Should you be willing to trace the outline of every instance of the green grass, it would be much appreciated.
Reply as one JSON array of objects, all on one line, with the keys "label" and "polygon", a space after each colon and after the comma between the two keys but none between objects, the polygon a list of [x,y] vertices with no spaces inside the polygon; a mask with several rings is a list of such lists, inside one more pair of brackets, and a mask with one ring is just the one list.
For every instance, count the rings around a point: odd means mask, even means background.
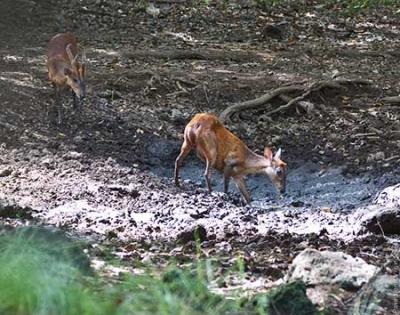
[{"label": "green grass", "polygon": [[[211,292],[208,288],[208,281],[212,275],[210,261],[197,261],[184,270],[172,265],[158,277],[154,271],[143,275],[124,274],[117,277],[100,277],[91,270],[86,257],[77,244],[69,240],[63,233],[51,231],[41,228],[16,229],[11,233],[0,234],[0,314],[5,315],[123,315],[131,314],[140,315],[154,314],[193,315],[207,314],[220,315],[235,315],[244,314],[248,315],[275,314],[268,311],[268,304],[258,302],[269,298],[264,293],[249,301],[226,299]],[[285,300],[291,296],[285,295]]]},{"label": "green grass", "polygon": [[231,314],[240,308],[237,302],[224,299],[212,293],[208,289],[204,274],[200,275],[196,272],[199,265],[187,270],[171,267],[160,277],[155,277],[148,274],[137,276],[127,274],[119,278],[112,278],[100,277],[90,272],[81,254],[73,243],[60,234],[46,231],[30,229],[24,229],[19,232],[0,236],[0,314],[9,315],[29,314],[34,315],[80,315],[157,314],[193,315],[198,314]]}]

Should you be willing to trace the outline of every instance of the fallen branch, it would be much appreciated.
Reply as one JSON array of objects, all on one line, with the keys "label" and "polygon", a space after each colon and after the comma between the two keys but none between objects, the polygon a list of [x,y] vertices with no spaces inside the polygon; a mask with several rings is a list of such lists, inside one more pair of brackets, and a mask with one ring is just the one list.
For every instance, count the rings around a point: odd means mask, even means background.
[{"label": "fallen branch", "polygon": [[189,50],[136,50],[123,52],[122,55],[128,58],[149,58],[149,57],[161,59],[176,60],[188,59],[201,60],[226,60],[243,61],[247,62],[252,61],[256,61],[266,63],[266,61],[262,55],[252,51],[227,51],[212,49],[208,50],[197,50],[195,51]]},{"label": "fallen branch", "polygon": [[323,88],[328,88],[339,89],[342,85],[349,84],[372,84],[372,82],[364,79],[339,79],[335,80],[327,80],[314,82],[310,84],[299,84],[288,86],[283,86],[269,91],[269,92],[258,98],[240,103],[233,104],[224,110],[219,116],[222,122],[227,122],[232,115],[240,111],[258,107],[263,105],[269,101],[283,94],[298,92],[303,92],[303,94],[295,98],[291,99],[288,103],[268,112],[267,115],[271,115],[280,111],[287,109],[298,102],[301,101],[312,92],[320,90]]},{"label": "fallen branch", "polygon": [[219,116],[220,120],[224,122],[228,121],[233,114],[241,111],[247,109],[255,108],[260,106],[266,103],[279,95],[293,92],[302,91],[304,90],[304,86],[300,85],[296,85],[294,86],[281,87],[274,90],[270,91],[262,96],[253,100],[247,101],[240,103],[235,104],[229,107],[222,112]]},{"label": "fallen branch", "polygon": [[392,96],[394,97],[386,97],[381,99],[381,100],[383,103],[387,103],[393,105],[400,105],[400,97],[396,96]]}]

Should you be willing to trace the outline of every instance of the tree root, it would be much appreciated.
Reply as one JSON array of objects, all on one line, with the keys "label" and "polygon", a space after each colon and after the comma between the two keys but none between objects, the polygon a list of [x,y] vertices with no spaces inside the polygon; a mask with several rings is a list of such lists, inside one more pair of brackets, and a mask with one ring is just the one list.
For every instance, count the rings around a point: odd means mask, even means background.
[{"label": "tree root", "polygon": [[[229,121],[232,115],[241,111],[254,108],[259,107],[277,97],[284,99],[287,103],[266,113],[268,116],[287,109],[293,105],[302,102],[300,105],[308,110],[313,107],[312,103],[303,101],[310,93],[326,88],[339,89],[346,84],[361,84],[365,85],[372,84],[372,82],[364,79],[335,79],[333,80],[326,80],[309,83],[305,82],[301,84],[287,85],[271,90],[260,97],[252,100],[234,104],[224,110],[219,116],[222,122],[226,122]],[[286,94],[296,92],[302,94],[294,98],[290,97]]]}]

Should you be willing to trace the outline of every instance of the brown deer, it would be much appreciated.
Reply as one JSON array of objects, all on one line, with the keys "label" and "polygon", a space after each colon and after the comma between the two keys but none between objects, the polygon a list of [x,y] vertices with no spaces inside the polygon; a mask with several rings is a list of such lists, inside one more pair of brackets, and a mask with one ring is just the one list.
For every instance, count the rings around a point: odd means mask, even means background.
[{"label": "brown deer", "polygon": [[206,162],[206,168],[204,174],[207,188],[211,193],[210,176],[212,167],[223,173],[224,183],[224,192],[227,193],[230,179],[231,177],[242,194],[247,203],[250,204],[250,197],[244,179],[244,175],[249,174],[262,173],[266,173],[272,182],[282,194],[285,190],[286,178],[286,164],[280,159],[281,149],[279,149],[274,156],[269,148],[264,148],[264,155],[259,155],[250,150],[241,140],[225,128],[217,116],[211,113],[201,113],[196,115],[187,125],[184,132],[184,141],[181,148],[181,152],[175,162],[175,168],[174,177],[175,185],[179,187],[179,167],[184,159],[194,147],[199,158]]},{"label": "brown deer", "polygon": [[53,85],[55,90],[57,110],[58,112],[58,124],[61,124],[62,118],[62,113],[61,94],[66,91],[72,90],[73,102],[74,109],[80,110],[80,102],[85,96],[85,51],[82,52],[82,62],[80,65],[77,60],[78,54],[78,45],[75,36],[70,33],[61,33],[54,36],[50,41],[47,52],[47,63],[48,75]]}]

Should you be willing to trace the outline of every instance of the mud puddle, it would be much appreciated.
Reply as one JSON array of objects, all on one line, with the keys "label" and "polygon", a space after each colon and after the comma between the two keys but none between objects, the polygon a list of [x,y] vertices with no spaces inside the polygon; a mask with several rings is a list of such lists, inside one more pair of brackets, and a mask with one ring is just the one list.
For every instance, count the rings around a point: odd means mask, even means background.
[{"label": "mud puddle", "polygon": [[[302,165],[294,169],[288,168],[287,187],[284,197],[280,197],[278,192],[270,181],[267,175],[257,174],[247,176],[246,181],[254,206],[262,207],[272,202],[278,205],[306,205],[316,207],[328,207],[333,210],[345,209],[350,210],[367,203],[381,190],[390,183],[399,180],[399,176],[384,173],[380,178],[367,175],[356,177],[348,177],[343,175],[343,169],[339,167],[324,167],[317,163],[296,161],[296,165]],[[162,177],[173,179],[174,161],[179,153],[181,141],[157,140],[147,147],[148,160],[150,165],[149,172]],[[205,164],[199,160],[193,150],[185,160],[180,169],[180,179],[182,183],[193,183],[205,188],[204,175]],[[211,180],[212,186],[215,191],[223,192],[222,174],[213,169]],[[231,180],[228,190],[239,194],[239,190]]]},{"label": "mud puddle", "polygon": [[[296,161],[288,164],[301,165],[293,169],[289,167],[288,172],[286,193],[282,198],[266,175],[260,174],[247,176],[246,182],[253,201],[251,208],[245,207],[229,210],[230,215],[241,217],[245,220],[250,219],[257,226],[258,232],[263,233],[271,229],[281,232],[286,232],[300,234],[319,233],[327,233],[332,238],[347,240],[354,238],[363,228],[363,223],[360,219],[360,213],[367,213],[374,197],[383,189],[400,180],[399,176],[389,172],[376,177],[366,174],[359,176],[346,176],[342,167],[325,167],[317,163]],[[166,178],[172,183],[174,167],[174,160],[179,153],[180,141],[158,140],[150,144],[147,148],[148,159],[150,166],[148,171],[158,176]],[[206,191],[203,176],[205,164],[198,159],[193,150],[186,159],[180,170],[180,176],[182,184],[182,191],[191,184],[199,187],[201,191]],[[223,190],[222,179],[222,174],[214,170],[212,174],[212,187],[217,193],[211,195],[220,195]],[[232,181],[229,189],[240,200],[240,193]]]}]

